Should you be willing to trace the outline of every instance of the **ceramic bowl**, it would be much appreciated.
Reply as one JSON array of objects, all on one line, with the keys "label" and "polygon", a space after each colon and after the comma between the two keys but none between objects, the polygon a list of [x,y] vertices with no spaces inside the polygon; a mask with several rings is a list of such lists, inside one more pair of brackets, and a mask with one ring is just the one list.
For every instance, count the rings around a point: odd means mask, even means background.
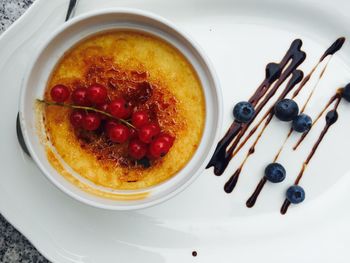
[{"label": "ceramic bowl", "polygon": [[[168,21],[158,16],[144,11],[131,9],[109,9],[94,12],[77,17],[64,24],[48,38],[46,42],[37,50],[38,54],[30,65],[24,80],[20,101],[20,122],[26,145],[33,160],[49,180],[66,194],[86,204],[101,208],[117,210],[127,210],[143,208],[157,204],[168,199],[183,190],[199,176],[204,169],[215,148],[220,130],[222,118],[222,99],[220,87],[214,70],[204,53],[195,42],[191,39],[181,30]],[[145,198],[138,200],[113,200],[96,196],[88,193],[73,185],[55,170],[48,161],[45,148],[42,141],[44,130],[37,127],[37,114],[35,108],[35,102],[37,98],[42,98],[49,77],[55,65],[65,52],[81,40],[96,33],[111,29],[137,30],[154,35],[168,42],[179,50],[193,66],[199,77],[204,91],[206,107],[206,117],[204,131],[200,145],[192,158],[183,169],[167,181],[149,188],[129,191],[118,191],[104,188],[85,181],[90,186],[101,191],[117,193],[123,195],[141,195],[146,194]],[[85,179],[72,171],[73,176],[79,180]]]}]

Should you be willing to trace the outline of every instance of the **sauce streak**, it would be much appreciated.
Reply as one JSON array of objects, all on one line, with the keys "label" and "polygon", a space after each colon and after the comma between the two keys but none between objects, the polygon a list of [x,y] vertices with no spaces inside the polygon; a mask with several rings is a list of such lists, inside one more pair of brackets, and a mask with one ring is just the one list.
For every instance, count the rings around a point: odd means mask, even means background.
[{"label": "sauce streak", "polygon": [[[241,172],[248,158],[255,152],[255,148],[261,137],[274,116],[273,106],[268,110],[257,124],[253,127],[249,133],[239,145],[239,142],[249,127],[260,112],[273,96],[284,81],[291,75],[290,79],[284,90],[278,98],[276,102],[286,97],[295,86],[300,83],[299,87],[295,91],[292,96],[293,99],[299,94],[319,65],[325,58],[336,53],[344,45],[345,38],[341,37],[334,42],[324,53],[316,65],[312,69],[307,76],[303,77],[303,72],[296,68],[306,59],[306,54],[301,49],[302,41],[298,39],[294,40],[280,64],[270,63],[266,66],[266,78],[258,88],[254,94],[248,101],[257,109],[251,121],[245,124],[234,121],[224,137],[220,140],[212,157],[206,168],[214,167],[214,174],[219,176],[224,172],[230,160],[238,153],[265,120],[264,126],[253,143],[241,164],[225,184],[223,189],[227,193],[231,193],[234,189],[238,181]],[[247,207],[253,207],[257,199],[267,180],[264,176],[260,181],[252,195],[246,202]],[[328,66],[329,59],[321,71],[318,80],[311,91],[301,110],[303,113],[315,91]],[[274,161],[278,159],[282,150],[293,130],[291,128],[282,146],[276,155]]]},{"label": "sauce streak", "polygon": [[[333,96],[331,97],[329,101],[323,109],[316,118],[312,125],[313,126],[317,123],[320,118],[331,104],[336,100],[338,99],[339,95],[340,94],[337,94],[342,90],[339,89],[338,93]],[[293,150],[296,150],[298,148],[305,138],[309,133],[311,129],[310,130],[304,133],[303,134],[297,142],[293,148]]]},{"label": "sauce streak", "polygon": [[[303,176],[308,164],[311,160],[318,148],[318,147],[331,126],[338,120],[338,116],[337,109],[340,103],[341,99],[341,93],[339,89],[336,94],[330,99],[330,101],[321,112],[325,112],[330,105],[334,102],[334,105],[332,110],[328,111],[328,112],[325,118],[326,122],[324,127],[319,137],[313,146],[309,154],[305,160],[302,165],[302,167],[294,183],[296,185],[298,185]],[[290,204],[289,200],[285,199],[285,200],[280,210],[281,214],[285,214],[287,211]]]},{"label": "sauce streak", "polygon": [[[294,40],[289,49],[279,64],[275,63],[269,63],[266,67],[266,77],[248,101],[255,107],[255,112],[252,119],[247,123],[242,123],[234,121],[222,139],[218,143],[214,153],[206,168],[214,167],[214,174],[218,176],[222,175],[231,160],[243,147],[264,121],[264,125],[238,168],[224,185],[224,192],[231,193],[234,189],[244,166],[249,157],[255,152],[255,148],[261,137],[274,116],[274,106],[270,107],[260,120],[250,131],[241,143],[240,142],[248,129],[263,108],[267,104],[287,78],[291,77],[286,87],[276,101],[276,102],[286,97],[298,83],[299,86],[292,95],[293,100],[308,82],[320,64],[326,58],[333,55],[340,50],[345,41],[345,37],[340,37],[325,51],[317,63],[304,78],[302,70],[296,70],[300,64],[306,59],[306,53],[301,50],[302,41],[299,39]],[[318,146],[327,132],[330,126],[335,123],[330,121],[332,112],[336,115],[336,110],[339,104],[341,98],[339,91],[329,102],[314,122],[315,123],[332,103],[336,101],[333,111],[328,112],[327,115],[327,124],[311,151],[308,157],[305,161],[296,181],[296,185],[299,182],[307,165],[316,151]],[[246,203],[247,207],[253,207],[267,180],[264,176],[259,182],[255,190]],[[311,90],[300,112],[304,112],[328,66],[330,58],[324,66],[315,85]],[[274,162],[278,159],[293,130],[291,128],[282,145],[274,158]],[[290,204],[287,199],[280,211],[287,211]],[[300,140],[299,144],[308,133],[304,133]]]},{"label": "sauce streak", "polygon": [[[258,184],[255,190],[251,196],[246,203],[247,207],[251,208],[252,207],[253,207],[258,197],[266,182],[266,178],[262,178],[260,182]],[[296,91],[294,93],[292,97],[293,100],[299,93],[305,85],[309,80],[319,65],[323,60],[326,56],[324,55],[330,53],[326,51],[322,56],[318,63],[317,63],[309,73],[303,80]],[[309,95],[302,108],[300,113],[304,112],[319,83],[323,76],[328,66],[330,60],[328,60],[328,61],[323,68],[320,74],[316,83],[313,87],[309,94]],[[285,145],[293,131],[292,127],[288,133],[284,141],[274,158],[273,162],[277,161]],[[316,119],[313,124],[314,125],[324,112],[323,110],[321,113]],[[311,129],[305,133],[301,136],[300,143],[306,135]],[[328,50],[333,46],[335,46],[339,47],[339,45],[335,45],[338,41],[337,39],[331,46]],[[331,101],[328,105],[328,107],[331,103]],[[333,54],[335,53],[334,51]]]},{"label": "sauce streak", "polygon": [[250,122],[243,124],[236,121],[233,122],[223,138],[220,140],[212,157],[206,168],[214,167],[214,174],[219,176],[224,172],[230,161],[233,153],[240,140],[244,135],[251,124],[266,104],[273,96],[281,85],[296,69],[306,58],[306,54],[301,50],[302,42],[300,39],[294,40],[289,49],[280,63],[269,63],[266,67],[266,77],[253,95],[248,101],[255,107],[255,114]]},{"label": "sauce streak", "polygon": [[[230,184],[230,188],[226,189],[226,186],[224,189],[226,193],[228,193],[232,192],[239,178],[241,172],[244,166],[250,155],[252,155],[255,151],[255,147],[258,142],[260,139],[263,133],[271,121],[274,115],[273,107],[271,107],[265,115],[267,118],[264,124],[264,126],[262,130],[261,130],[253,144],[250,148],[244,159],[239,167],[231,177],[228,182],[232,182]],[[292,76],[285,89],[279,97],[278,100],[280,100],[284,98],[303,78],[303,72],[299,70],[295,70],[292,74]]]},{"label": "sauce streak", "polygon": [[258,184],[254,192],[248,200],[247,200],[246,205],[249,209],[250,208],[254,206],[257,199],[267,180],[265,177],[263,177]]},{"label": "sauce streak", "polygon": [[[266,77],[248,101],[257,109],[251,121],[245,124],[234,121],[224,136],[219,142],[213,155],[206,168],[214,167],[214,174],[219,176],[223,174],[230,161],[256,131],[259,126],[268,116],[271,112],[268,112],[262,119],[250,132],[245,140],[241,143],[236,151],[235,150],[242,137],[263,108],[269,101],[284,82],[297,68],[306,59],[306,54],[301,50],[302,42],[300,39],[295,39],[292,43],[289,49],[279,64],[275,63],[269,63],[266,67]],[[302,81],[300,85],[293,95],[293,98],[297,96],[301,90],[309,80],[319,64],[327,57],[336,53],[343,45],[346,39],[342,37],[336,40],[325,52],[320,59],[318,63],[306,77]],[[326,66],[321,74],[322,76]],[[308,100],[312,95],[311,93]]]},{"label": "sauce streak", "polygon": [[321,58],[320,61],[324,60],[328,55],[333,55],[342,48],[343,45],[346,39],[344,38],[346,37],[340,37],[326,50],[324,54]]}]

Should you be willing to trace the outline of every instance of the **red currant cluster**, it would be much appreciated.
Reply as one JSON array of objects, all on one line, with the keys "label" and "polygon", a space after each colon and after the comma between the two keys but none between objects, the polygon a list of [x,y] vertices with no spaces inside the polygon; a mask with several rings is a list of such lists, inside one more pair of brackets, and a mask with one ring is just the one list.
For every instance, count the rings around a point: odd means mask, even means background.
[{"label": "red currant cluster", "polygon": [[57,103],[63,103],[68,100],[70,96],[73,103],[72,107],[79,106],[89,107],[91,110],[74,109],[70,116],[70,122],[74,128],[83,129],[89,131],[94,131],[98,129],[102,126],[105,133],[111,142],[122,144],[128,142],[128,152],[129,156],[136,160],[140,160],[145,157],[152,160],[157,159],[166,155],[172,146],[175,138],[167,133],[162,132],[158,124],[150,119],[150,115],[148,110],[132,110],[128,102],[123,98],[117,98],[109,101],[107,89],[103,86],[98,84],[94,84],[87,88],[77,88],[70,93],[69,89],[65,86],[60,84],[53,87],[50,92],[51,98]]}]

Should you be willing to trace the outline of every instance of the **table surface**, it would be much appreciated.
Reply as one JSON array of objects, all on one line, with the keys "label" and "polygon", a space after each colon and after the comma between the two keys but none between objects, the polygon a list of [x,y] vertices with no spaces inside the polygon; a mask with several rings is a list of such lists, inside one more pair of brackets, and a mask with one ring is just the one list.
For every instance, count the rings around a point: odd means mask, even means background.
[{"label": "table surface", "polygon": [[[0,214],[0,262],[5,263],[23,262],[24,263],[37,263],[48,262],[30,243],[27,239],[12,226],[7,222],[5,218]],[[0,0],[0,34],[6,30],[15,20],[23,14],[28,7],[32,4],[34,0]]]}]

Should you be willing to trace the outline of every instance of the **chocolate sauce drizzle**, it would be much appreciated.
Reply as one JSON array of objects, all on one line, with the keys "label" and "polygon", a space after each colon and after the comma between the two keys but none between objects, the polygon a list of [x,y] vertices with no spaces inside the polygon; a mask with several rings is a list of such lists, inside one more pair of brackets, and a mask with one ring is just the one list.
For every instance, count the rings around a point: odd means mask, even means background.
[{"label": "chocolate sauce drizzle", "polygon": [[[233,190],[239,178],[239,177],[244,165],[248,159],[250,155],[252,155],[255,151],[255,147],[258,142],[260,139],[263,133],[271,121],[274,115],[273,107],[272,107],[268,110],[267,115],[268,113],[267,118],[262,129],[258,135],[256,139],[252,145],[249,149],[244,159],[239,167],[234,173],[225,185],[224,189],[226,193],[231,193]],[[294,70],[294,71],[291,78],[286,86],[285,90],[282,93],[279,97],[278,100],[282,99],[300,82],[303,78],[303,72],[299,70]],[[266,113],[263,118],[263,120],[266,115]]]},{"label": "chocolate sauce drizzle", "polygon": [[273,96],[281,85],[296,69],[306,58],[305,52],[301,51],[302,41],[299,39],[295,39],[292,43],[289,49],[279,64],[275,63],[269,63],[266,67],[266,77],[253,95],[248,101],[255,107],[255,113],[251,121],[245,124],[235,121],[231,125],[224,137],[220,140],[212,157],[206,168],[214,167],[214,175],[221,175],[225,170],[232,157],[232,155],[237,145],[251,124],[266,104]]},{"label": "chocolate sauce drizzle", "polygon": [[[324,53],[318,62],[307,75],[303,79],[303,72],[297,69],[300,64],[306,59],[306,53],[301,50],[302,41],[299,39],[294,40],[280,63],[269,63],[266,67],[266,77],[248,101],[255,107],[255,113],[251,121],[247,123],[242,123],[234,121],[222,139],[218,143],[214,153],[206,168],[214,167],[214,174],[218,176],[222,175],[231,160],[243,147],[264,121],[264,126],[250,148],[241,164],[225,184],[223,189],[227,193],[231,193],[236,185],[244,165],[250,156],[255,152],[255,148],[262,135],[274,116],[273,107],[270,107],[257,124],[251,130],[241,143],[240,142],[245,133],[264,107],[276,93],[285,80],[291,77],[286,87],[276,101],[280,100],[286,97],[294,88],[299,83],[299,87],[293,93],[292,98],[296,97],[307,83],[319,65],[326,57],[334,55],[344,44],[346,38],[342,37],[336,40]],[[253,207],[256,201],[267,180],[263,177],[258,184],[253,194],[246,202],[247,207]],[[308,97],[301,110],[303,112],[314,93],[318,84],[327,68],[328,64],[330,60],[328,60],[321,72],[318,80],[310,92]],[[273,161],[277,160],[293,130],[291,128],[283,144],[276,155]],[[307,163],[310,161],[318,145],[315,149]],[[325,108],[322,113],[327,109]],[[329,103],[327,107],[332,103]]]},{"label": "chocolate sauce drizzle", "polygon": [[[313,146],[307,157],[303,163],[300,171],[295,181],[294,182],[295,185],[298,185],[303,176],[306,169],[309,163],[316,152],[318,148],[318,147],[331,126],[338,120],[338,116],[337,109],[340,103],[342,97],[339,89],[337,92],[330,100],[321,112],[325,112],[333,102],[334,104],[333,109],[329,111],[328,112],[326,116],[326,122],[324,127],[320,134],[319,138],[317,140]],[[291,203],[286,198],[280,210],[281,214],[285,214],[287,211]]]},{"label": "chocolate sauce drizzle", "polygon": [[[296,97],[305,85],[309,80],[321,62],[329,55],[331,56],[337,52],[342,46],[344,44],[345,38],[339,38],[327,49],[318,62],[309,73],[303,80],[299,86],[299,88],[293,93],[292,100]],[[267,180],[264,176],[259,182],[255,190],[249,198],[246,203],[247,207],[251,208],[255,204],[257,199]],[[312,89],[310,93],[301,110],[302,114],[305,110],[319,83],[325,72],[328,66],[330,59],[329,59],[323,68],[320,74],[316,83]],[[292,127],[288,133],[282,145],[275,156],[273,162],[277,161],[285,145],[293,131]],[[334,100],[332,96],[330,102],[326,106],[313,123],[313,126],[317,122],[324,112]],[[298,143],[294,149],[295,150],[296,148],[305,137],[310,130],[308,132],[304,133]]]},{"label": "chocolate sauce drizzle", "polygon": [[[331,97],[329,101],[323,109],[316,118],[313,123],[311,128],[315,125],[327,109],[338,97],[339,96],[338,93],[341,92],[341,89],[338,89],[338,91],[335,95]],[[298,148],[305,138],[309,133],[311,129],[310,130],[302,134],[302,135],[295,145],[294,144],[293,150],[296,150]]]},{"label": "chocolate sauce drizzle", "polygon": [[320,61],[323,61],[326,57],[330,55],[334,55],[335,53],[341,49],[346,39],[344,38],[346,37],[340,37],[328,48],[320,59]]},{"label": "chocolate sauce drizzle", "polygon": [[[224,172],[229,163],[232,158],[255,132],[258,127],[262,122],[264,118],[267,118],[268,114],[261,120],[257,126],[252,129],[247,138],[235,152],[235,150],[242,137],[263,108],[269,101],[284,82],[297,68],[306,58],[306,54],[301,50],[302,42],[300,39],[296,39],[292,43],[289,49],[279,64],[275,63],[269,63],[266,67],[266,77],[248,101],[257,109],[251,121],[245,124],[234,121],[225,135],[219,142],[213,155],[206,168],[214,167],[214,174],[219,176]],[[335,54],[342,46],[346,38],[341,37],[334,42],[326,51],[319,60],[319,63],[323,61],[327,56]],[[294,92],[293,97],[297,96],[300,91],[309,80],[317,65],[312,70],[302,81],[298,89]]]}]

